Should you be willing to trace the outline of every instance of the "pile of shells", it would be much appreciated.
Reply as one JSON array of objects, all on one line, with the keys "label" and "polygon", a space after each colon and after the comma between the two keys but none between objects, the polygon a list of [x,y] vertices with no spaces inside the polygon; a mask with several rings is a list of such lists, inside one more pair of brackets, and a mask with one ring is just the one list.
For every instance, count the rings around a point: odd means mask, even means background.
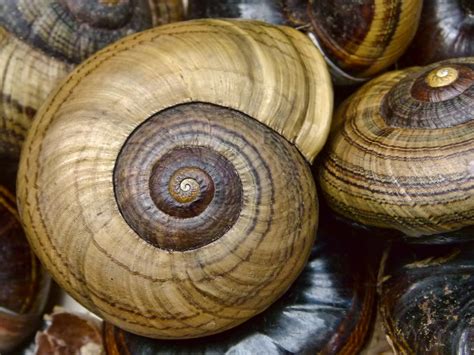
[{"label": "pile of shells", "polygon": [[[355,354],[363,350],[378,318],[395,353],[474,354],[474,4],[466,0],[331,0],[240,1],[182,0],[5,0],[0,5],[0,155],[0,246],[2,262],[0,300],[0,352],[20,352],[32,342],[36,354],[168,354],[197,353],[282,354],[293,353]],[[47,303],[50,275],[58,285],[103,322],[57,309],[50,315],[54,301]]]}]

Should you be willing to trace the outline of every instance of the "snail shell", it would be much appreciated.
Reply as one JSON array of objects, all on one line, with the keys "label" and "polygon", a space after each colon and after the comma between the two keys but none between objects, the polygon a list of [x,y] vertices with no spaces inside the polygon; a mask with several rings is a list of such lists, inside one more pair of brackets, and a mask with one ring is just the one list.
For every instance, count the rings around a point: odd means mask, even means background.
[{"label": "snail shell", "polygon": [[317,223],[316,191],[308,164],[323,146],[329,130],[332,105],[330,77],[321,56],[306,37],[293,29],[251,22],[206,20],[168,25],[132,36],[105,49],[75,70],[38,113],[39,118],[30,131],[21,159],[18,186],[22,218],[34,249],[57,281],[83,305],[112,323],[132,332],[156,338],[191,338],[216,333],[241,323],[266,308],[287,289],[302,269],[311,250]]},{"label": "snail shell", "polygon": [[397,353],[406,354],[473,354],[474,347],[474,242],[452,246],[415,246],[395,245],[387,259],[380,289],[380,310],[388,337]]},{"label": "snail shell", "polygon": [[79,63],[101,48],[127,35],[159,24],[182,19],[182,5],[180,0],[87,0],[80,1],[72,0],[44,0],[40,1],[20,0],[3,0],[0,5],[0,78],[2,90],[0,97],[0,155],[4,154],[18,158],[21,146],[35,113],[55,86]]},{"label": "snail shell", "polygon": [[7,189],[0,185],[0,262],[2,266],[0,270],[0,351],[7,351],[11,350],[35,330],[39,323],[41,312],[45,304],[49,288],[49,279],[41,269],[40,265],[29,246],[19,221],[14,197]]},{"label": "snail shell", "polygon": [[422,6],[422,0],[320,0],[316,1],[300,0],[286,0],[282,1],[268,0],[189,0],[189,18],[206,17],[239,17],[266,20],[271,23],[288,25],[299,29],[308,34],[321,51],[330,67],[336,84],[350,84],[365,81],[395,63],[404,52],[416,33]]},{"label": "snail shell", "polygon": [[400,62],[405,65],[426,65],[438,61],[458,57],[465,57],[474,56],[474,2],[471,0],[432,0],[424,2],[418,30],[410,46]]},{"label": "snail shell", "polygon": [[44,315],[45,325],[45,329],[36,333],[35,340],[35,354],[83,354],[100,355],[104,353],[102,334],[102,323],[96,319],[88,315],[79,313],[70,313],[59,307],[55,307],[52,314]]},{"label": "snail shell", "polygon": [[399,230],[412,239],[460,230],[474,225],[474,122],[472,114],[474,110],[474,58],[465,58],[438,63],[424,68],[415,68],[388,73],[368,83],[343,104],[337,112],[327,151],[321,162],[319,177],[323,193],[332,209],[343,216],[365,225]]},{"label": "snail shell", "polygon": [[363,343],[371,322],[375,304],[376,282],[374,272],[377,266],[376,258],[369,254],[365,241],[361,242],[362,235],[353,236],[357,232],[341,224],[337,224],[328,216],[324,216],[318,229],[317,241],[314,245],[309,260],[302,273],[287,292],[264,312],[241,325],[224,333],[200,339],[181,341],[158,340],[140,337],[124,331],[109,324],[105,324],[104,333],[104,341],[108,355],[129,354],[151,355],[159,353],[170,354],[228,354],[232,353],[247,354],[357,354]]}]

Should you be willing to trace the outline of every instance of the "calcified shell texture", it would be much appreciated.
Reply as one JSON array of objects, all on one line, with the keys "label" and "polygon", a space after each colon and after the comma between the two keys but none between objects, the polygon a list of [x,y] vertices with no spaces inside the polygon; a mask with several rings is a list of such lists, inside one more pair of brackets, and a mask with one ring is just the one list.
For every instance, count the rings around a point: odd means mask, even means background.
[{"label": "calcified shell texture", "polygon": [[424,68],[415,68],[389,73],[368,83],[342,105],[336,116],[330,141],[319,174],[322,189],[331,207],[341,215],[367,225],[397,229],[410,236],[432,235],[457,230],[474,224],[474,64],[474,58],[465,58],[438,63]]},{"label": "calcified shell texture", "polygon": [[106,351],[108,355],[129,354],[151,355],[156,354],[176,355],[181,354],[203,355],[226,354],[266,354],[270,355],[293,354],[357,354],[363,345],[372,321],[376,294],[376,272],[379,261],[372,242],[364,238],[366,235],[335,221],[332,216],[321,211],[321,220],[318,229],[317,241],[314,245],[308,262],[301,274],[289,290],[277,301],[262,313],[237,327],[220,334],[203,338],[177,341],[149,339],[131,334],[105,323],[104,334]]},{"label": "calcified shell texture", "polygon": [[332,97],[329,75],[322,58],[309,40],[298,31],[257,22],[202,20],[164,26],[130,37],[107,48],[77,69],[39,112],[39,119],[30,132],[22,157],[18,181],[21,214],[33,247],[58,282],[84,305],[112,323],[132,332],[156,338],[191,338],[219,332],[241,323],[266,308],[287,289],[302,269],[309,255],[316,231],[317,217],[316,191],[308,163],[322,147],[329,131]]},{"label": "calcified shell texture", "polygon": [[179,20],[183,17],[181,0],[59,0],[1,0],[0,6],[0,81],[2,90],[0,97],[0,154],[18,157],[21,145],[25,138],[27,131],[36,112],[52,90],[75,66],[101,48],[127,35],[161,24]]}]

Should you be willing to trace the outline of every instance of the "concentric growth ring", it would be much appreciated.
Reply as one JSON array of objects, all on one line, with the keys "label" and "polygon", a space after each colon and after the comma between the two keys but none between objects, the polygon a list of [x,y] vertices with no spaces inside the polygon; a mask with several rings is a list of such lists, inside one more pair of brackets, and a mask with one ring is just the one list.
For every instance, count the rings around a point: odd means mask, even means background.
[{"label": "concentric growth ring", "polygon": [[[203,246],[217,239],[233,226],[240,213],[243,201],[242,183],[237,172],[230,161],[215,149],[228,151],[233,147],[224,136],[225,128],[217,128],[213,133],[216,143],[211,142],[210,132],[203,129],[208,123],[205,114],[210,110],[218,110],[224,121],[231,120],[243,125],[242,115],[234,111],[203,104],[191,104],[168,109],[153,116],[135,130],[125,144],[117,161],[114,177],[117,202],[121,212],[127,222],[142,239],[157,247],[172,250],[187,250]],[[191,126],[185,122],[186,118],[194,122]]]}]

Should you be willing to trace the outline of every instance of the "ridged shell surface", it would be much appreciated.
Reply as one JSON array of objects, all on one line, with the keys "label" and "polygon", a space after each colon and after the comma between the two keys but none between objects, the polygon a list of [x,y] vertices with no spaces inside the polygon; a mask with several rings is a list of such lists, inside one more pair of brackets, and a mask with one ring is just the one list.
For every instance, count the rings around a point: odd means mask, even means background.
[{"label": "ridged shell surface", "polygon": [[125,36],[157,25],[182,19],[183,13],[182,3],[178,0],[86,0],[82,1],[68,0],[5,0],[0,3],[0,81],[1,88],[0,99],[0,155],[18,158],[22,144],[36,112],[55,86],[77,65],[99,49]]},{"label": "ridged shell surface", "polygon": [[329,75],[320,55],[304,35],[289,28],[272,26],[259,22],[204,20],[168,25],[132,36],[105,49],[80,66],[42,108],[26,142],[18,179],[21,214],[33,247],[58,282],[83,304],[109,321],[131,332],[158,338],[191,338],[219,332],[236,325],[265,309],[288,288],[305,264],[315,236],[317,219],[316,191],[308,163],[322,147],[328,133],[332,106],[332,96]]},{"label": "ridged shell surface", "polygon": [[286,293],[266,310],[259,315],[231,330],[201,339],[193,339],[184,341],[160,340],[145,338],[131,334],[109,324],[104,325],[104,341],[108,355],[129,354],[139,354],[143,355],[162,354],[172,355],[179,354],[208,355],[219,354],[266,354],[270,355],[291,354],[355,354],[362,348],[372,321],[375,308],[376,284],[376,271],[379,261],[374,247],[368,247],[369,240],[365,239],[363,234],[358,234],[358,238],[354,238],[355,230],[342,224],[338,224],[327,214],[322,213],[316,242],[313,247],[309,260],[300,276]]},{"label": "ridged shell surface", "polygon": [[386,74],[368,83],[344,103],[337,113],[328,147],[319,171],[319,177],[323,192],[331,207],[341,215],[367,225],[396,229],[412,237],[455,231],[474,224],[474,103],[474,61],[471,57],[437,63],[424,68],[413,68]]}]

